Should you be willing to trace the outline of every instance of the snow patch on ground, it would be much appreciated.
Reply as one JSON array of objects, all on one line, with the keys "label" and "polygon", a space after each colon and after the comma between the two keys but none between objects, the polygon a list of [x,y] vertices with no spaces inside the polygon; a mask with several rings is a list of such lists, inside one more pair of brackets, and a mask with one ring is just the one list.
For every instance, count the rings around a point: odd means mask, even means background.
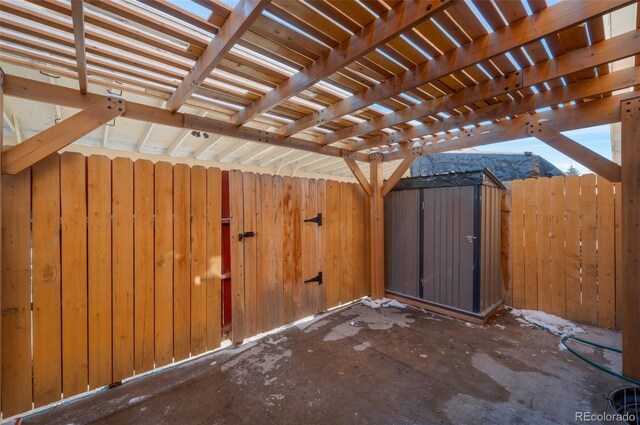
[{"label": "snow patch on ground", "polygon": [[333,341],[356,335],[362,329],[367,328],[373,330],[386,330],[390,329],[394,326],[407,327],[414,322],[414,318],[408,318],[409,314],[401,312],[395,309],[372,309],[362,305],[355,305],[349,312],[352,316],[355,312],[357,317],[352,317],[348,320],[332,328],[328,334],[324,337],[323,341]]},{"label": "snow patch on ground", "polygon": [[480,325],[478,325],[468,322],[464,322],[466,327],[477,329],[484,329],[484,327]]},{"label": "snow patch on ground", "polygon": [[268,344],[273,345],[277,345],[288,340],[288,338],[283,336],[282,337],[276,340],[275,340],[271,337],[268,338],[265,342]]},{"label": "snow patch on ground", "polygon": [[140,396],[132,398],[128,401],[128,404],[134,404],[139,402],[142,401],[147,398],[146,394],[145,396]]},{"label": "snow patch on ground", "polygon": [[440,318],[436,318],[438,317],[433,316],[424,310],[421,311],[427,315],[421,317],[428,320],[429,320],[441,322],[443,320]]},{"label": "snow patch on ground", "polygon": [[265,374],[275,369],[277,369],[282,365],[279,364],[280,360],[287,358],[291,358],[292,354],[292,349],[286,349],[282,351],[277,353],[267,353],[262,356],[262,359],[257,359],[252,362],[256,369],[263,374]]},{"label": "snow patch on ground", "polygon": [[[280,368],[282,364],[292,357],[292,350],[278,345],[287,340],[285,336],[277,340],[271,339],[251,348],[225,363],[221,367],[222,372],[230,372],[232,380],[238,384],[244,384],[251,383],[261,375],[264,376],[264,385],[270,385],[274,380],[266,374]],[[269,352],[264,350],[270,346],[272,347]]]},{"label": "snow patch on ground", "polygon": [[406,304],[401,303],[396,300],[385,298],[374,300],[370,297],[367,297],[362,300],[363,304],[371,308],[378,309],[376,308],[384,307],[405,308]]},{"label": "snow patch on ground", "polygon": [[586,331],[572,322],[554,315],[539,311],[533,310],[524,310],[512,309],[511,314],[517,317],[519,321],[532,325],[538,326],[560,336],[567,336],[579,333],[584,333]]},{"label": "snow patch on ground", "polygon": [[372,345],[368,342],[364,342],[361,344],[357,345],[353,347],[356,351],[363,351],[370,347]]},{"label": "snow patch on ground", "polygon": [[499,324],[495,324],[494,326],[502,330],[504,330],[506,327],[503,325]]},{"label": "snow patch on ground", "polygon": [[238,364],[247,359],[254,356],[258,355],[264,348],[263,346],[254,346],[250,348],[250,349],[234,358],[222,365],[221,370],[225,372],[230,369],[235,368]]}]

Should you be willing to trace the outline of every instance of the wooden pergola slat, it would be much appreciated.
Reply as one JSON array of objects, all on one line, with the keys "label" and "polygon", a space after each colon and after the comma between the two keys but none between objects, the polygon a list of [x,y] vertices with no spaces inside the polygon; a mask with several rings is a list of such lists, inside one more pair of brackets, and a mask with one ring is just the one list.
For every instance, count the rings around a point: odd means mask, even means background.
[{"label": "wooden pergola slat", "polygon": [[77,67],[79,87],[82,94],[86,94],[88,89],[87,70],[87,64],[85,44],[85,34],[84,19],[83,0],[71,0],[73,27]]},{"label": "wooden pergola slat", "polygon": [[232,119],[234,123],[240,125],[250,120],[309,87],[340,69],[364,56],[378,46],[385,43],[406,30],[411,28],[451,5],[458,0],[444,0],[437,2],[429,3],[424,7],[424,2],[412,1],[401,2],[391,10],[378,19],[374,20],[328,53],[312,63],[304,69],[298,72],[261,98],[237,113]]},{"label": "wooden pergola slat", "polygon": [[[619,122],[620,118],[619,105],[621,101],[638,96],[639,92],[635,91],[615,95],[592,101],[566,106],[560,109],[537,113],[532,115],[528,114],[506,121],[502,121],[480,126],[476,128],[434,139],[421,146],[421,155],[426,155],[521,139],[529,137],[527,130],[529,123],[536,121],[545,121],[548,126],[561,132]],[[406,152],[402,151],[384,152],[384,161],[391,161],[402,159],[406,156]]]},{"label": "wooden pergola slat", "polygon": [[590,19],[618,9],[635,2],[631,0],[613,0],[604,2],[562,2],[478,39],[397,75],[356,95],[349,97],[326,108],[280,128],[277,132],[284,135],[292,135],[319,124],[328,122],[419,86],[438,79],[482,61],[487,60],[533,42]]},{"label": "wooden pergola slat", "polygon": [[640,83],[640,68],[633,67],[607,74],[594,80],[584,80],[567,86],[554,88],[550,90],[505,102],[502,102],[462,114],[450,117],[437,122],[419,125],[406,130],[398,131],[392,135],[374,137],[354,144],[351,148],[356,151],[380,146],[391,143],[396,143],[430,135],[444,131],[448,131],[468,125],[526,113],[542,108],[612,92],[630,87]]},{"label": "wooden pergola slat", "polygon": [[[427,116],[449,111],[463,106],[539,84],[585,69],[608,63],[640,53],[640,30],[636,30],[587,47],[572,51],[555,59],[528,67],[497,80],[489,80],[446,96],[442,96],[392,113],[338,130],[316,138],[315,141],[322,145],[334,143],[355,136],[383,129]],[[369,139],[357,145],[356,150],[361,148],[379,146],[386,137],[387,143],[398,142],[413,137],[402,132],[384,137]]]},{"label": "wooden pergola slat", "polygon": [[231,13],[216,35],[195,63],[192,70],[187,74],[167,103],[167,108],[173,112],[178,110],[201,83],[208,77],[211,72],[222,60],[225,54],[231,49],[253,22],[269,4],[270,0],[241,0]]}]

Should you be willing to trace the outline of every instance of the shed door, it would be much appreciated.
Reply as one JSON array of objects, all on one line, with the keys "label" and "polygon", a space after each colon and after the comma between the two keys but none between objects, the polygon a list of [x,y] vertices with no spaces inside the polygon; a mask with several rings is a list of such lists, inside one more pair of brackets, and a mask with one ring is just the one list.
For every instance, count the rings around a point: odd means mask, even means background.
[{"label": "shed door", "polygon": [[474,236],[474,186],[430,189],[423,189],[424,208],[423,217],[423,236],[424,240],[423,261],[422,298],[429,301],[469,311],[473,310],[473,288],[474,246],[477,242]]},{"label": "shed door", "polygon": [[420,190],[402,190],[400,191],[392,191],[385,199],[385,209],[384,213],[385,223],[385,275],[386,289],[396,293],[416,297],[420,297],[420,281],[419,272],[420,246],[419,242],[420,230],[419,216],[420,208]]}]

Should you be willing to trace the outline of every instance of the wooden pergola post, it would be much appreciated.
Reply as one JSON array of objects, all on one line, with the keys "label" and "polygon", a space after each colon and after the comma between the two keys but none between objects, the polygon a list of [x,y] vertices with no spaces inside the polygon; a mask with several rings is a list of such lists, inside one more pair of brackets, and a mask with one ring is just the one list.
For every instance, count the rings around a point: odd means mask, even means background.
[{"label": "wooden pergola post", "polygon": [[373,299],[379,299],[383,298],[385,293],[384,242],[384,210],[382,190],[383,184],[383,155],[380,153],[374,153],[369,155],[370,163],[370,184],[371,188],[370,207],[370,257],[371,279],[371,295]]},{"label": "wooden pergola post", "polygon": [[622,293],[622,328],[623,374],[635,380],[640,380],[640,307],[640,242],[640,97],[621,102],[622,192],[622,262],[623,266]]}]

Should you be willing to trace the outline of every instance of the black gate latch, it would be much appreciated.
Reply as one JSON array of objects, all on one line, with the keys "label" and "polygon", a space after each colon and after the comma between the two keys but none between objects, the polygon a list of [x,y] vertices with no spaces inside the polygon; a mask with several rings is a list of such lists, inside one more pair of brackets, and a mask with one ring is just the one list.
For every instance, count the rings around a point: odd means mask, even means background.
[{"label": "black gate latch", "polygon": [[318,226],[322,226],[322,213],[318,213],[318,214],[316,217],[304,220],[304,222],[314,222],[318,224]]},{"label": "black gate latch", "polygon": [[245,238],[253,237],[257,234],[252,231],[247,232],[241,233],[240,232],[238,239],[239,237],[239,241],[241,241]]},{"label": "black gate latch", "polygon": [[318,275],[308,280],[304,281],[304,283],[310,283],[317,282],[320,286],[323,282],[323,272],[319,272]]}]

